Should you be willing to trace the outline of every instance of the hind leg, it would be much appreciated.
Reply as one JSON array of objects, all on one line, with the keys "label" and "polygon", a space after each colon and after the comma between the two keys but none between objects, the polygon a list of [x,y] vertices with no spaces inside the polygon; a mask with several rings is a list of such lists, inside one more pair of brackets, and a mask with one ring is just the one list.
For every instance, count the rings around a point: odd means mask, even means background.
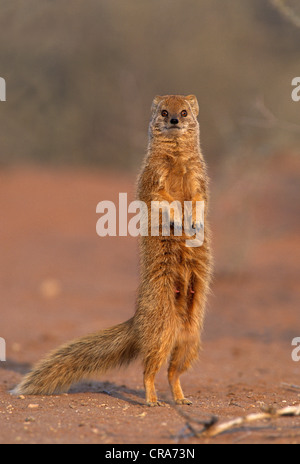
[{"label": "hind leg", "polygon": [[200,346],[200,329],[202,325],[202,319],[200,299],[201,297],[201,282],[196,277],[194,273],[188,273],[185,279],[180,292],[176,299],[177,312],[182,316],[182,328],[171,354],[170,362],[168,372],[168,377],[170,386],[174,400],[177,404],[191,404],[193,403],[185,398],[180,383],[180,375],[190,368],[192,364],[198,357]]},{"label": "hind leg", "polygon": [[168,378],[173,397],[176,404],[185,404],[189,405],[193,403],[190,400],[186,399],[183,393],[181,386],[180,379],[180,375],[190,368],[193,361],[198,358],[199,346],[199,342],[198,337],[191,337],[191,336],[186,339],[181,341],[175,347],[172,352],[168,372]]},{"label": "hind leg", "polygon": [[[186,399],[183,393],[179,377],[180,376],[182,372],[180,371],[171,363],[168,372],[168,376],[170,387],[172,392],[173,398],[176,404],[185,404],[189,405],[193,403],[190,400]],[[189,366],[184,369],[184,370],[188,369]]]},{"label": "hind leg", "polygon": [[161,366],[157,363],[153,363],[152,360],[148,360],[150,361],[146,363],[144,373],[144,384],[146,396],[146,401],[147,405],[151,407],[154,406],[160,406],[161,404],[158,400],[155,387],[155,382],[154,384],[155,377],[159,370]]},{"label": "hind leg", "polygon": [[158,372],[163,364],[167,360],[169,353],[169,344],[165,344],[159,348],[152,349],[150,352],[148,352],[144,359],[144,384],[146,395],[146,401],[149,406],[161,406],[161,403],[158,401],[154,381],[155,381],[155,377]]}]

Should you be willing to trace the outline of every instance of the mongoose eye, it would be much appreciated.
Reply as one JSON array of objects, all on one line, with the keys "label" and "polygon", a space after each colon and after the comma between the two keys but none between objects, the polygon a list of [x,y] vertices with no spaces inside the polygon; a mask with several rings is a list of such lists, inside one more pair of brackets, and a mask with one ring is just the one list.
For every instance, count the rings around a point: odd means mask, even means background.
[{"label": "mongoose eye", "polygon": [[182,110],[181,115],[183,117],[187,117],[188,114],[186,110]]},{"label": "mongoose eye", "polygon": [[162,116],[164,117],[168,117],[168,111],[167,110],[163,110],[161,113]]}]

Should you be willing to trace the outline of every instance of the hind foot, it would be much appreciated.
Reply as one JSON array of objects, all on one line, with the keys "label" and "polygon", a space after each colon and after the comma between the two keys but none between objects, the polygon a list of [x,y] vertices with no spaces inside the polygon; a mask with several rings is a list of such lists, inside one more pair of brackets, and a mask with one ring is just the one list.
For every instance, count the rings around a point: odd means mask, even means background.
[{"label": "hind foot", "polygon": [[147,406],[151,407],[155,407],[157,406],[161,407],[165,406],[165,404],[161,402],[157,401],[148,401],[147,404]]},{"label": "hind foot", "polygon": [[175,403],[178,405],[191,405],[193,404],[192,401],[189,400],[185,398],[181,398],[183,399],[179,399],[175,400]]}]

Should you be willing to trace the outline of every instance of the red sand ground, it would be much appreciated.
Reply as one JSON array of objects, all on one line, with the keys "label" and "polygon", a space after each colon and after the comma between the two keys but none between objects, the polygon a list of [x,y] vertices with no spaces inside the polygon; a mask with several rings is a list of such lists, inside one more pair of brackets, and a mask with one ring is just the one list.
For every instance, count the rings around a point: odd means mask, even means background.
[{"label": "red sand ground", "polygon": [[[300,417],[253,424],[246,429],[237,429],[213,439],[198,439],[189,437],[183,420],[169,404],[170,396],[164,368],[157,378],[159,397],[167,402],[164,408],[149,408],[145,407],[141,367],[138,362],[128,369],[110,373],[102,378],[73,387],[70,393],[61,396],[16,398],[7,392],[18,382],[31,365],[49,350],[70,339],[126,320],[133,314],[138,277],[138,247],[134,237],[101,239],[95,233],[97,203],[102,200],[117,200],[119,192],[128,192],[133,197],[134,177],[126,175],[104,172],[64,171],[29,169],[0,170],[0,276],[1,310],[0,336],[7,340],[7,362],[0,363],[0,443],[168,443],[172,444],[217,443],[300,443]],[[216,271],[205,329],[203,349],[199,363],[181,379],[187,396],[193,401],[193,407],[185,407],[185,411],[200,418],[213,414],[224,420],[259,411],[262,404],[279,407],[300,404],[300,390],[286,385],[299,385],[300,363],[292,362],[292,338],[300,337],[299,290],[299,234],[298,193],[296,181],[299,164],[296,158],[280,159],[266,166],[259,183],[238,185],[231,189],[217,190],[213,181],[212,221],[216,267]],[[239,258],[245,234],[231,226],[237,223],[240,212],[235,200],[241,190],[252,215],[252,236],[247,238],[247,255]]]}]

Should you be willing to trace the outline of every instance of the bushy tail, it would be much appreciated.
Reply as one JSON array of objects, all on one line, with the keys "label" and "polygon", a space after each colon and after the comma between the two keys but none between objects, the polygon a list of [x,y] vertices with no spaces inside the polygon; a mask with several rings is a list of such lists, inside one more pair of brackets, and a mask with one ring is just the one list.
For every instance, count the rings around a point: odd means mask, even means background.
[{"label": "bushy tail", "polygon": [[64,345],[52,352],[44,359],[37,364],[33,371],[26,375],[22,381],[13,392],[14,394],[35,395],[48,395],[67,390],[72,384],[92,375],[98,373],[103,373],[112,368],[128,364],[138,356],[139,350],[133,327],[133,318],[128,321],[108,329],[83,337]]}]

